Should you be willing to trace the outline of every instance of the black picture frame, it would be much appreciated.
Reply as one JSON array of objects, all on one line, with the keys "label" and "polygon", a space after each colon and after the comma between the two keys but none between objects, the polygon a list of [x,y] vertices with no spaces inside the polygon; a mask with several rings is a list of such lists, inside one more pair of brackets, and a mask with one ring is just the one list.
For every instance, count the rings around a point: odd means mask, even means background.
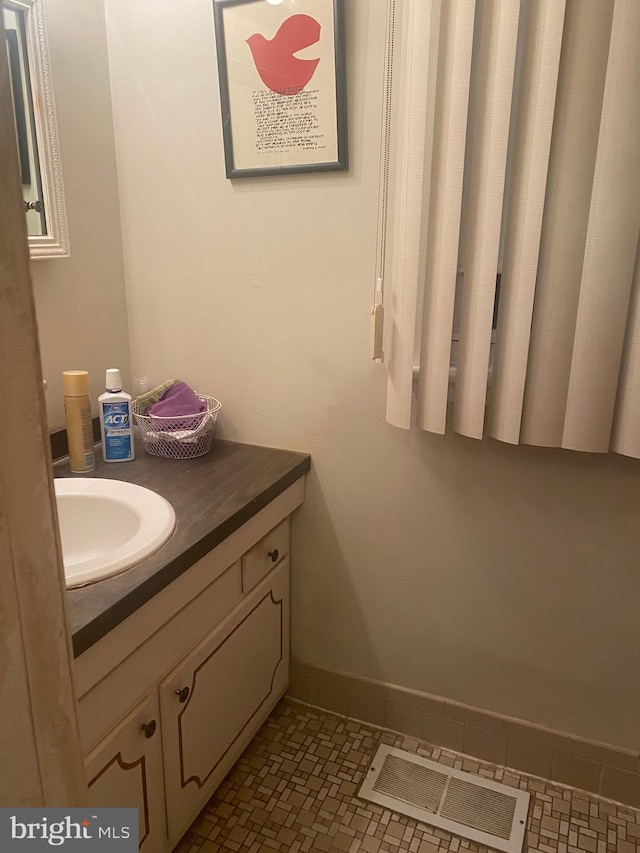
[{"label": "black picture frame", "polygon": [[[299,0],[284,0],[276,5],[265,0],[213,0],[213,4],[226,174],[228,179],[348,170],[348,154],[343,0],[315,0],[303,7],[313,11],[315,17],[300,11]],[[318,58],[301,59],[293,55],[307,47],[313,55],[316,44]],[[309,72],[312,77],[301,85]],[[302,44],[296,49],[296,36]]]}]

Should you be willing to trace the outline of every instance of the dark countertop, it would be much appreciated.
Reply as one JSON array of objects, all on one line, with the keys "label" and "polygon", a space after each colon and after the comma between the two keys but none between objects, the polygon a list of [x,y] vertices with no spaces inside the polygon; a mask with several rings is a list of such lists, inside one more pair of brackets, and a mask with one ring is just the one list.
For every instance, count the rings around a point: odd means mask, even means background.
[{"label": "dark countertop", "polygon": [[[173,505],[176,515],[176,529],[165,545],[138,565],[118,575],[87,586],[67,591],[67,610],[72,636],[74,656],[78,656],[209,552],[309,470],[310,458],[308,454],[225,441],[214,441],[211,451],[206,455],[192,460],[168,460],[147,455],[140,444],[136,444],[137,459],[127,463],[109,464],[103,462],[98,447],[96,454],[96,470],[87,476],[123,480],[149,488],[166,498]],[[54,477],[73,477],[65,460],[54,465]]]}]

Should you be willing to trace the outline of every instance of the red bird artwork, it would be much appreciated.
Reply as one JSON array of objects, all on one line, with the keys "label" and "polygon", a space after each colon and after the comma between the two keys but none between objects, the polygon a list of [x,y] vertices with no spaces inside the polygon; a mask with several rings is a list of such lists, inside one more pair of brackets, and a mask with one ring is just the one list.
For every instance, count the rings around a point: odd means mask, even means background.
[{"label": "red bird artwork", "polygon": [[300,59],[295,57],[295,53],[318,42],[321,28],[317,20],[306,14],[295,14],[284,21],[273,38],[269,40],[259,33],[252,34],[246,41],[250,48],[257,71],[264,84],[271,90],[281,95],[295,95],[303,89],[311,79],[320,60],[316,59]]}]

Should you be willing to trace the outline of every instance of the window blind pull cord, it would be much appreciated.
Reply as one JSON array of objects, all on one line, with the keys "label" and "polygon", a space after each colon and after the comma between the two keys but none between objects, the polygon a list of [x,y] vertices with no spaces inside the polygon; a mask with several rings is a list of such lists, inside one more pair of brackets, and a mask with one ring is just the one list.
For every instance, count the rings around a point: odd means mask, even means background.
[{"label": "window blind pull cord", "polygon": [[370,344],[370,358],[381,363],[383,359],[383,330],[384,318],[383,295],[383,280],[379,276],[376,281],[376,285],[374,297],[374,302],[371,311]]},{"label": "window blind pull cord", "polygon": [[370,319],[370,358],[380,364],[384,361],[383,340],[384,313],[383,302],[383,285],[385,273],[388,227],[389,188],[391,165],[392,113],[392,101],[396,15],[396,7],[398,0],[386,0],[385,55],[383,90],[380,161],[379,175],[378,212],[376,256],[376,280]]}]

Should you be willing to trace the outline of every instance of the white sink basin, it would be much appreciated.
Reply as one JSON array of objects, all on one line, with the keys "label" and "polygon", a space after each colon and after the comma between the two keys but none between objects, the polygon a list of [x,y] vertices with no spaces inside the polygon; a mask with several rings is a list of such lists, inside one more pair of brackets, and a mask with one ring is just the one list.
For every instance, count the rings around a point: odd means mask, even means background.
[{"label": "white sink basin", "polygon": [[175,526],[175,513],[172,506],[161,496],[143,487],[115,480],[92,478],[54,479],[67,589],[77,587],[109,577],[130,568],[160,548],[172,534]]}]

